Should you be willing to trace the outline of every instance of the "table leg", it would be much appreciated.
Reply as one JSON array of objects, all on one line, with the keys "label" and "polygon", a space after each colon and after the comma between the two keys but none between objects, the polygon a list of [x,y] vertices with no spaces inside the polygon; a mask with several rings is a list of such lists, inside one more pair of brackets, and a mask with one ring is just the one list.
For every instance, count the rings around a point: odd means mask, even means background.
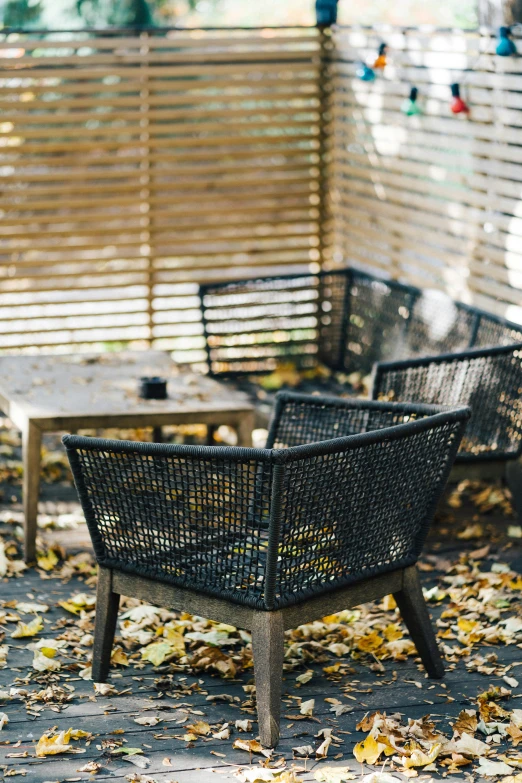
[{"label": "table leg", "polygon": [[24,531],[24,558],[27,563],[34,562],[36,558],[36,542],[37,518],[40,483],[41,448],[42,432],[33,422],[28,421],[22,433],[23,467],[23,502],[25,522]]},{"label": "table leg", "polygon": [[254,428],[255,418],[256,417],[253,411],[244,414],[238,422],[237,429],[238,446],[248,447],[252,447],[252,432]]},{"label": "table leg", "polygon": [[153,442],[157,443],[161,443],[163,442],[163,438],[162,427],[160,426],[156,426],[154,427],[153,428]]}]

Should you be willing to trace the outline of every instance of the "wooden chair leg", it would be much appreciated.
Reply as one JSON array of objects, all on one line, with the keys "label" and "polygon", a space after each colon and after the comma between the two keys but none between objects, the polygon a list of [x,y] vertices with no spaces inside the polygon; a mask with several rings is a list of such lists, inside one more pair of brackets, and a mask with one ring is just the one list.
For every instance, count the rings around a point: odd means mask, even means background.
[{"label": "wooden chair leg", "polygon": [[519,459],[506,462],[505,471],[505,480],[513,499],[513,507],[518,519],[518,521],[522,523],[522,463]]},{"label": "wooden chair leg", "polygon": [[437,643],[420,583],[418,572],[414,565],[404,570],[402,590],[393,594],[405,623],[425,668],[429,676],[437,679],[444,677],[444,664]]},{"label": "wooden chair leg", "polygon": [[252,628],[252,639],[259,728],[261,745],[271,748],[275,747],[279,741],[284,647],[284,630],[282,612],[254,612]]},{"label": "wooden chair leg", "polygon": [[112,570],[99,566],[98,575],[94,640],[92,662],[92,681],[97,682],[105,682],[108,676],[110,667],[110,661],[115,634],[120,595],[112,591]]}]

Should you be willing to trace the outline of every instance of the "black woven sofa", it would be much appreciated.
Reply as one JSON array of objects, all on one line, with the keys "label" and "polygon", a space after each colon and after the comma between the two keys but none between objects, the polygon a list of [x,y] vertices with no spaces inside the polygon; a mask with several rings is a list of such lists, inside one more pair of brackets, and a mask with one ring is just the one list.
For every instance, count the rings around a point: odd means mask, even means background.
[{"label": "black woven sofa", "polygon": [[[354,394],[346,380],[353,372],[365,377],[374,371],[370,397],[435,404],[472,406],[473,413],[457,462],[466,463],[465,475],[504,475],[507,466],[509,482],[522,510],[520,456],[522,452],[522,326],[454,300],[440,292],[426,291],[349,268],[316,274],[259,278],[201,287],[201,305],[210,374],[240,382],[244,378],[269,372],[289,361],[305,374],[316,375],[318,366],[328,367],[331,377],[318,383],[319,393]],[[315,379],[304,390],[314,392]]]},{"label": "black woven sofa", "polygon": [[442,410],[438,407],[286,394],[278,397],[267,446],[263,449],[152,444],[67,436],[64,440],[99,567],[92,673],[94,681],[104,681],[108,675],[120,593],[194,613],[252,631],[260,737],[264,745],[276,746],[279,735],[284,630],[349,607],[393,593],[429,676],[441,677],[444,670],[422,594],[415,565],[456,454],[469,414],[469,409]]},{"label": "black woven sofa", "polygon": [[313,370],[320,363],[335,372],[370,374],[375,362],[398,360],[467,350],[473,348],[522,343],[522,326],[460,302],[455,302],[441,292],[420,289],[349,268],[313,274],[257,278],[200,286],[200,299],[209,373],[216,376],[235,378],[272,372],[283,362],[292,362],[301,370]]}]

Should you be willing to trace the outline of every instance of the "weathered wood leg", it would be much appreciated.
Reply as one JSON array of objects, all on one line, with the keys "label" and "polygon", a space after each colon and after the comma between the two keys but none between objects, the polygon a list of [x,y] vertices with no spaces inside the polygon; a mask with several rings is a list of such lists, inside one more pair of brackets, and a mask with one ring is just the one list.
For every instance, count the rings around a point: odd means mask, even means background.
[{"label": "weathered wood leg", "polygon": [[206,445],[210,446],[215,444],[214,443],[214,438],[217,427],[214,425],[208,424],[207,426],[206,441]]},{"label": "weathered wood leg", "polygon": [[163,441],[163,436],[162,427],[160,426],[154,426],[153,429],[152,438],[154,443],[162,443]]},{"label": "weathered wood leg", "polygon": [[252,432],[254,428],[255,420],[255,414],[249,412],[244,414],[243,414],[237,426],[237,445],[244,447],[252,447]]},{"label": "weathered wood leg", "polygon": [[266,747],[274,748],[278,744],[281,705],[284,646],[284,630],[282,612],[254,612],[252,627],[252,637],[259,729],[261,743]]},{"label": "weathered wood leg", "polygon": [[95,629],[92,662],[92,681],[97,682],[105,682],[108,676],[110,665],[110,661],[114,639],[120,595],[112,591],[112,571],[99,565],[96,602]]},{"label": "weathered wood leg", "polygon": [[26,563],[33,563],[36,558],[36,539],[38,504],[40,485],[41,446],[42,432],[32,421],[28,421],[22,433],[23,469],[23,497],[24,519],[24,555]]},{"label": "weathered wood leg", "polygon": [[401,590],[393,594],[405,623],[429,677],[440,678],[444,676],[444,667],[422,591],[418,573],[415,565],[404,569],[403,585]]},{"label": "weathered wood leg", "polygon": [[505,480],[513,499],[513,507],[519,521],[522,523],[522,464],[519,458],[516,460],[507,461],[505,468]]}]

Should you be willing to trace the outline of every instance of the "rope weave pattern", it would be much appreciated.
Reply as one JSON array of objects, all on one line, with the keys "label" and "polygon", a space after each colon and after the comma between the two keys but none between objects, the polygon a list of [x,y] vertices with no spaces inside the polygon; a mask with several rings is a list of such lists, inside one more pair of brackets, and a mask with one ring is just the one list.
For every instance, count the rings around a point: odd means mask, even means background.
[{"label": "rope weave pattern", "polygon": [[[372,396],[438,404],[470,404],[475,412],[458,459],[506,458],[520,453],[520,399],[522,395],[522,371],[517,358],[497,358],[495,353],[470,360],[466,349],[490,346],[510,346],[522,342],[522,327],[464,304],[454,302],[441,292],[427,291],[351,269],[343,269],[309,276],[266,278],[209,286],[202,290],[202,313],[207,326],[209,366],[212,373],[241,374],[273,370],[282,362],[292,361],[300,369],[312,368],[318,360],[333,370],[369,376],[376,363],[406,361],[404,365],[391,366],[377,371],[378,383]],[[443,365],[438,361],[449,352],[460,352]],[[414,364],[417,357],[428,357],[429,367]],[[330,380],[332,393],[339,393]]]},{"label": "rope weave pattern", "polygon": [[402,401],[413,400],[426,403],[452,406],[461,404],[471,406],[472,415],[461,445],[459,458],[468,458],[498,459],[515,457],[522,453],[522,342],[509,347],[467,351],[463,353],[402,362],[378,364],[376,368],[372,395],[374,399]]},{"label": "rope weave pattern", "polygon": [[[239,449],[224,447],[184,447],[65,436],[64,441],[99,563],[262,609],[272,609],[416,560],[470,413],[465,408],[441,413],[439,408],[291,395],[283,395],[278,399],[272,435],[275,442],[287,437],[299,420],[298,447],[283,449]],[[340,431],[356,435],[312,443],[317,433],[329,433],[337,417]]]}]

